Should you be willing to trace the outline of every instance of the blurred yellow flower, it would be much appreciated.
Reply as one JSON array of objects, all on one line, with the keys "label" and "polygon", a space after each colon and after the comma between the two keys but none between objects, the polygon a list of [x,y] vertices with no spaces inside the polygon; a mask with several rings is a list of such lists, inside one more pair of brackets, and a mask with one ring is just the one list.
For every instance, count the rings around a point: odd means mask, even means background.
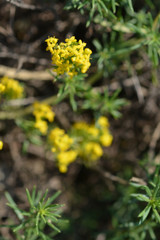
[{"label": "blurred yellow flower", "polygon": [[73,139],[68,136],[63,129],[58,128],[54,128],[50,133],[48,138],[50,143],[52,146],[52,152],[61,151],[67,151],[71,146],[73,142]]},{"label": "blurred yellow flower", "polygon": [[0,84],[0,93],[4,92],[5,88],[5,87],[1,82]]},{"label": "blurred yellow flower", "polygon": [[99,134],[99,129],[94,126],[96,125],[92,124],[88,124],[84,122],[78,122],[74,124],[73,127],[73,128],[86,133],[89,135],[94,136],[92,137],[97,137]]},{"label": "blurred yellow flower", "polygon": [[57,156],[59,171],[63,173],[65,173],[67,171],[68,167],[69,164],[76,160],[77,155],[77,151],[71,150],[70,151],[62,152],[60,152]]},{"label": "blurred yellow flower", "polygon": [[113,136],[111,134],[109,130],[109,123],[107,117],[101,116],[98,121],[93,124],[89,124],[83,121],[75,123],[71,128],[70,135],[66,134],[63,129],[57,127],[50,131],[48,138],[49,143],[51,147],[51,151],[55,153],[58,165],[59,171],[62,172],[66,172],[70,163],[76,160],[77,157],[79,157],[83,160],[85,164],[93,164],[103,155],[103,151],[102,146],[106,147],[110,146],[113,140]]},{"label": "blurred yellow flower", "polygon": [[34,127],[35,125],[35,128],[39,129],[39,130],[42,134],[46,134],[48,127],[47,122],[43,120],[38,120],[36,121]]},{"label": "blurred yellow flower", "polygon": [[106,147],[110,146],[113,140],[113,137],[109,131],[109,123],[108,119],[104,116],[99,117],[99,118],[95,124],[88,124],[85,122],[78,122],[73,125],[73,135],[75,135],[75,138],[77,142],[77,148],[80,156],[85,159],[90,160],[96,160],[100,158],[103,154],[103,151],[102,146]]},{"label": "blurred yellow flower", "polygon": [[78,122],[76,123],[72,126],[76,129],[80,130],[84,129],[84,130],[88,129],[89,125],[85,122]]},{"label": "blurred yellow flower", "polygon": [[0,150],[4,149],[3,148],[3,143],[0,139]]},{"label": "blurred yellow flower", "polygon": [[98,124],[102,127],[109,127],[109,123],[108,119],[104,116],[100,116],[102,117],[99,117],[98,122]]},{"label": "blurred yellow flower", "polygon": [[99,134],[99,129],[97,129],[94,125],[90,125],[88,128],[88,133],[95,137],[97,137]]},{"label": "blurred yellow flower", "polygon": [[50,121],[48,122],[53,122],[55,114],[54,113],[51,108],[52,107],[47,104],[36,102],[33,104],[34,111],[33,109],[33,114],[35,117],[35,128],[39,129],[42,134],[46,134],[46,133],[48,129],[48,125],[46,120]]},{"label": "blurred yellow flower", "polygon": [[102,145],[106,147],[110,146],[113,140],[113,136],[107,131],[103,133],[100,137],[100,141]]},{"label": "blurred yellow flower", "polygon": [[19,82],[13,79],[9,78],[6,76],[4,76],[4,77],[0,79],[0,92],[2,92],[5,98],[6,97],[8,99],[13,99],[22,98],[24,93],[24,89],[19,83]]},{"label": "blurred yellow flower", "polygon": [[93,161],[98,159],[99,158],[103,155],[103,151],[100,145],[100,144],[93,142],[89,142],[85,144],[84,147],[84,156],[87,156],[89,160],[93,160]]}]

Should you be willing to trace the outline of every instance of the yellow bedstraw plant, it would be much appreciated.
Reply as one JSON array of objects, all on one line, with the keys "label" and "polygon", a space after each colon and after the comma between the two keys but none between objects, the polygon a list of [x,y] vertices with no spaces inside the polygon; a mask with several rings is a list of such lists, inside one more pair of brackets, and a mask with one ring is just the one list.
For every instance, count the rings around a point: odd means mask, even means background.
[{"label": "yellow bedstraw plant", "polygon": [[33,114],[35,117],[35,123],[34,127],[38,129],[39,129],[39,130],[44,136],[47,132],[48,128],[47,119],[49,122],[53,122],[55,114],[54,113],[51,108],[52,107],[47,104],[36,102],[33,104],[34,111],[33,109]]},{"label": "yellow bedstraw plant", "polygon": [[88,124],[85,122],[78,122],[73,125],[67,135],[64,130],[57,127],[50,131],[48,138],[49,143],[51,147],[51,151],[56,154],[57,164],[60,172],[67,172],[68,166],[78,158],[83,160],[83,164],[90,165],[97,161],[103,154],[102,146],[107,147],[111,145],[113,138],[109,130],[109,123],[107,117],[102,116],[93,124]]},{"label": "yellow bedstraw plant", "polygon": [[52,56],[52,64],[56,66],[55,67],[54,71],[58,74],[56,75],[62,75],[65,73],[71,77],[75,76],[79,73],[85,73],[88,69],[90,66],[90,56],[92,52],[89,48],[85,48],[86,44],[80,40],[78,42],[73,35],[72,37],[65,39],[65,43],[61,42],[60,44],[57,43],[58,39],[54,37],[50,37],[46,39],[47,45],[47,49],[45,50],[50,51],[50,52]]},{"label": "yellow bedstraw plant", "polygon": [[84,93],[89,87],[85,80],[87,70],[88,70],[91,64],[90,61],[90,56],[93,52],[88,48],[86,47],[86,43],[82,42],[82,40],[77,40],[74,35],[73,37],[66,38],[64,42],[58,43],[58,39],[55,37],[49,37],[44,41],[48,44],[46,50],[51,52],[53,69],[51,70],[56,73],[54,77],[54,81],[57,81],[59,85],[59,89],[58,91],[57,98],[62,99],[68,97],[73,110],[76,111],[77,109],[77,103],[75,100],[75,96],[82,97]]},{"label": "yellow bedstraw plant", "polygon": [[4,76],[4,77],[0,79],[0,96],[5,98],[9,100],[13,99],[22,98],[24,93],[24,89],[19,83],[19,82],[11,78],[9,78],[6,76]]}]

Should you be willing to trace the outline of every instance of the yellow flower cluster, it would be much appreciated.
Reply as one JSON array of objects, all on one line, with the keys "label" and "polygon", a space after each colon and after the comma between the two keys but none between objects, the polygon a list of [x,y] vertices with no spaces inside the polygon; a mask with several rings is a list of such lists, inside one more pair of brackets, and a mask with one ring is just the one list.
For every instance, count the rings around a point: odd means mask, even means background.
[{"label": "yellow flower cluster", "polygon": [[59,43],[61,44],[57,45],[58,39],[54,37],[49,37],[47,40],[46,38],[47,46],[46,50],[50,51],[52,55],[52,63],[56,66],[54,70],[57,74],[58,75],[62,75],[66,73],[71,77],[72,77],[78,74],[79,72],[84,73],[87,71],[91,64],[90,63],[90,56],[92,52],[89,48],[85,48],[86,44],[80,40],[78,42],[73,35],[71,38],[69,38],[65,39],[65,43]]},{"label": "yellow flower cluster", "polygon": [[0,149],[1,151],[3,147],[3,143],[0,139]]},{"label": "yellow flower cluster", "polygon": [[13,79],[9,78],[6,76],[4,76],[4,77],[0,79],[0,94],[2,94],[8,99],[15,99],[23,97],[24,90],[22,86],[19,83],[19,82]]},{"label": "yellow flower cluster", "polygon": [[107,117],[101,116],[95,124],[88,124],[84,122],[79,122],[73,125],[70,133],[71,137],[67,134],[66,134],[64,130],[57,127],[50,131],[48,138],[51,148],[52,152],[56,153],[57,162],[60,172],[66,172],[69,164],[76,160],[78,156],[85,160],[86,164],[97,160],[103,155],[103,151],[102,146],[110,146],[112,142],[113,138],[109,131],[109,123]]},{"label": "yellow flower cluster", "polygon": [[109,129],[109,123],[107,118],[103,116],[102,116],[98,119],[97,124],[99,125],[100,129],[100,139],[99,137],[100,142],[102,145],[103,146],[107,147],[111,145],[113,138],[114,137],[110,134]]},{"label": "yellow flower cluster", "polygon": [[75,150],[71,150],[70,148],[73,142],[73,139],[68,136],[63,129],[61,129],[57,127],[52,130],[49,135],[49,141],[52,147],[52,152],[56,152],[57,153],[57,157],[58,163],[59,171],[64,173],[65,172],[67,171],[67,168],[69,164],[75,160],[77,156],[77,152]]},{"label": "yellow flower cluster", "polygon": [[72,163],[77,157],[77,152],[74,150],[70,150],[65,152],[60,152],[57,157],[58,161],[59,171],[63,173],[67,172],[68,165]]},{"label": "yellow flower cluster", "polygon": [[103,152],[102,148],[101,148],[100,144],[99,144],[95,142],[88,142],[84,144],[84,153],[81,153],[83,157],[84,154],[86,158],[87,155],[88,157],[89,155],[89,157],[92,161],[96,160],[100,157],[102,156]]},{"label": "yellow flower cluster", "polygon": [[47,121],[46,120],[50,121],[48,122],[53,122],[55,114],[54,113],[49,105],[47,104],[36,102],[33,105],[34,110],[33,113],[34,117],[35,115],[35,119],[36,121],[34,127],[35,125],[35,128],[39,129],[42,134],[46,134],[48,127]]},{"label": "yellow flower cluster", "polygon": [[103,151],[101,146],[103,146],[107,147],[111,145],[113,138],[109,131],[109,123],[107,118],[103,116],[101,116],[95,124],[88,124],[84,122],[81,122],[74,124],[73,128],[75,132],[74,134],[78,136],[81,136],[81,140],[79,151],[79,155],[83,158],[88,159],[92,161],[94,161],[98,159],[103,155]]}]

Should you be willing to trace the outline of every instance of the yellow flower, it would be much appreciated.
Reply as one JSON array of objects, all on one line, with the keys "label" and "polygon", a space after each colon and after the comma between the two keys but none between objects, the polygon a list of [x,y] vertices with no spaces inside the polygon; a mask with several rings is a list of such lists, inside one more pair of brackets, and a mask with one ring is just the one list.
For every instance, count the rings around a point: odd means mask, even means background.
[{"label": "yellow flower", "polygon": [[105,130],[107,131],[103,131],[105,132],[100,136],[100,141],[102,145],[106,147],[110,146],[113,140],[113,136],[108,132],[110,131]]},{"label": "yellow flower", "polygon": [[74,161],[75,161],[75,160],[77,156],[77,152],[74,150],[69,150],[71,151],[61,152],[57,155],[57,156],[59,171],[63,173],[65,173],[67,171],[68,165]]},{"label": "yellow flower", "polygon": [[61,151],[67,151],[71,146],[73,142],[73,139],[68,136],[63,129],[57,128],[56,128],[52,130],[51,131],[48,138],[50,143],[52,146],[52,152]]},{"label": "yellow flower", "polygon": [[96,125],[90,124],[90,125],[84,122],[78,122],[74,124],[73,127],[73,128],[88,134],[88,137],[90,134],[90,137],[97,137],[99,134],[99,129],[94,126]]},{"label": "yellow flower", "polygon": [[62,75],[66,73],[71,77],[78,74],[79,72],[84,73],[87,71],[90,66],[90,56],[92,52],[89,48],[85,48],[86,44],[81,41],[82,40],[77,41],[73,35],[71,38],[69,38],[65,39],[65,43],[61,43],[58,45],[57,43],[58,39],[54,37],[51,37],[44,41],[48,42],[47,43],[47,47],[46,50],[51,52],[52,56],[52,63],[57,67],[53,70],[58,74],[56,75]]},{"label": "yellow flower", "polygon": [[50,122],[53,122],[55,114],[54,113],[51,108],[52,107],[47,104],[36,102],[33,105],[34,109],[33,114],[37,119],[46,119]]},{"label": "yellow flower", "polygon": [[109,127],[109,123],[108,119],[104,116],[100,116],[102,117],[99,117],[98,122],[98,124],[102,127]]},{"label": "yellow flower", "polygon": [[81,130],[85,130],[89,128],[89,125],[85,122],[78,122],[76,123],[72,126],[76,129]]},{"label": "yellow flower", "polygon": [[101,147],[98,143],[93,142],[89,142],[84,145],[84,150],[85,158],[86,156],[89,160],[93,160],[93,161],[98,159],[99,158],[103,155],[103,151]]},{"label": "yellow flower", "polygon": [[78,122],[73,125],[73,134],[75,135],[75,139],[77,144],[77,148],[79,148],[79,155],[83,158],[89,158],[93,160],[95,160],[99,158],[103,153],[101,145],[106,147],[110,146],[113,140],[113,136],[110,133],[108,127],[109,127],[109,123],[107,118],[103,116],[101,116],[95,124],[88,124],[84,122]]},{"label": "yellow flower", "polygon": [[43,120],[38,120],[36,121],[34,127],[35,125],[35,128],[39,129],[39,130],[42,134],[46,134],[48,127],[47,122]]},{"label": "yellow flower", "polygon": [[0,150],[4,149],[3,148],[3,143],[0,139]]},{"label": "yellow flower", "polygon": [[53,122],[55,114],[54,113],[51,108],[52,107],[47,104],[36,102],[33,104],[34,112],[33,110],[33,114],[35,117],[35,128],[39,129],[42,134],[46,134],[48,127],[47,121],[44,120],[47,120],[50,122]]},{"label": "yellow flower", "polygon": [[49,50],[52,54],[53,49],[58,41],[58,39],[54,37],[51,37],[45,40],[46,41],[48,46],[46,50]]},{"label": "yellow flower", "polygon": [[97,129],[94,125],[90,125],[88,128],[88,133],[95,137],[97,137],[99,134],[99,129]]},{"label": "yellow flower", "polygon": [[0,79],[0,92],[4,92],[3,93],[7,99],[15,99],[23,97],[24,91],[23,87],[19,84],[19,82],[13,79],[9,78],[6,76],[4,76],[4,77]]},{"label": "yellow flower", "polygon": [[4,92],[5,88],[5,87],[1,82],[0,84],[0,93]]},{"label": "yellow flower", "polygon": [[56,136],[62,136],[66,133],[65,132],[64,130],[57,127],[53,129],[50,133],[49,138],[50,142],[54,142]]}]

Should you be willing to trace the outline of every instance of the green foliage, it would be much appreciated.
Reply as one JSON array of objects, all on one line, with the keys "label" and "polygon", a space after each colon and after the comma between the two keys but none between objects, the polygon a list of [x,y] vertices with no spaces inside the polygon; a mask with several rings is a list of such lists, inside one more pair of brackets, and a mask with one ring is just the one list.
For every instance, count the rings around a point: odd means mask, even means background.
[{"label": "green foliage", "polygon": [[89,85],[88,84],[84,84],[85,77],[88,76],[85,74],[80,74],[71,78],[67,77],[64,78],[66,79],[60,77],[56,77],[56,80],[58,80],[60,84],[59,89],[58,96],[58,100],[61,99],[62,99],[67,96],[68,97],[73,110],[76,111],[77,109],[77,103],[75,99],[76,95],[77,96],[82,98],[85,92],[89,89]]},{"label": "green foliage", "polygon": [[[26,193],[28,202],[30,206],[29,207],[28,211],[21,210],[17,205],[11,196],[7,191],[5,195],[8,201],[8,206],[12,208],[17,216],[19,220],[19,223],[15,225],[6,225],[6,227],[8,227],[12,229],[16,236],[16,239],[20,240],[24,239],[29,240],[36,240],[40,239],[49,240],[53,240],[53,236],[61,231],[60,230],[56,225],[58,225],[60,221],[59,218],[61,217],[60,214],[60,210],[63,205],[53,203],[55,199],[59,196],[60,192],[55,193],[51,197],[47,197],[48,191],[46,190],[47,191],[43,194],[39,191],[37,192],[35,186],[30,194],[29,189],[26,189]],[[45,230],[47,226],[50,228],[50,233],[45,233]]]},{"label": "green foliage", "polygon": [[150,214],[151,219],[155,220],[158,223],[160,223],[160,217],[159,213],[160,205],[160,180],[159,171],[160,167],[157,167],[156,171],[155,172],[154,179],[149,184],[149,186],[137,184],[138,183],[132,183],[132,185],[136,187],[145,191],[145,194],[137,193],[132,194],[132,197],[134,197],[138,200],[147,203],[146,207],[140,212],[138,216],[140,219],[140,224],[144,222],[149,216]]},{"label": "green foliage", "polygon": [[116,18],[115,14],[118,7],[122,5],[126,5],[127,4],[132,12],[133,12],[133,10],[132,1],[130,0],[117,1],[113,0],[85,0],[81,1],[75,0],[69,0],[66,5],[65,8],[65,9],[69,10],[73,8],[75,8],[81,11],[82,14],[84,14],[86,10],[87,11],[89,12],[89,20],[88,20],[86,25],[89,26],[91,22],[96,15],[100,16],[101,18],[102,19],[106,17],[110,17],[111,18],[116,19]]},{"label": "green foliage", "polygon": [[136,202],[134,198],[130,197],[134,194],[136,194],[135,191],[137,191],[133,185],[125,187],[122,186],[117,189],[119,199],[117,199],[113,205],[111,210],[110,210],[112,214],[112,220],[113,229],[106,231],[106,233],[107,239],[112,240],[135,240],[139,239],[141,240],[152,239],[156,239],[155,233],[154,231],[157,225],[155,221],[152,220],[143,222],[141,224],[137,223],[137,217],[138,213],[140,210],[141,206]]},{"label": "green foliage", "polygon": [[127,101],[126,100],[122,98],[118,98],[119,92],[120,94],[120,89],[116,90],[112,96],[109,95],[109,93],[108,89],[105,90],[103,94],[93,89],[89,91],[91,92],[87,92],[86,96],[86,100],[84,101],[83,108],[86,109],[92,109],[96,114],[97,110],[100,114],[101,115],[109,114],[113,116],[114,118],[118,118],[122,115],[121,114],[119,111],[121,107],[126,105],[127,103]]},{"label": "green foliage", "polygon": [[65,82],[61,83],[61,85],[59,89],[58,98],[63,98],[68,95],[69,97],[70,103],[74,111],[78,110],[77,109],[77,102],[75,98],[77,97],[82,100],[82,109],[90,109],[94,111],[96,113],[98,109],[99,115],[107,114],[111,114],[114,118],[118,118],[122,115],[119,111],[122,107],[129,103],[126,100],[118,97],[119,93],[122,90],[118,89],[110,96],[108,89],[105,89],[103,93],[90,87],[89,82],[84,84],[84,80],[85,74],[80,74],[82,75],[75,76],[71,79],[69,78],[65,78]]},{"label": "green foliage", "polygon": [[[129,57],[131,53],[136,51],[139,49],[146,52],[151,61],[154,68],[158,67],[160,53],[159,48],[160,44],[159,25],[160,17],[159,13],[154,20],[151,13],[147,13],[143,11],[139,12],[125,18],[120,18],[119,21],[115,20],[111,21],[104,20],[102,21],[97,18],[96,22],[102,26],[102,29],[108,28],[111,29],[109,34],[104,33],[102,36],[102,41],[97,40],[99,39],[94,39],[93,43],[96,48],[97,53],[94,56],[98,64],[98,68],[104,71],[105,74],[107,74],[114,71],[121,63],[124,59]],[[129,39],[125,39],[128,33],[130,35]]]}]

